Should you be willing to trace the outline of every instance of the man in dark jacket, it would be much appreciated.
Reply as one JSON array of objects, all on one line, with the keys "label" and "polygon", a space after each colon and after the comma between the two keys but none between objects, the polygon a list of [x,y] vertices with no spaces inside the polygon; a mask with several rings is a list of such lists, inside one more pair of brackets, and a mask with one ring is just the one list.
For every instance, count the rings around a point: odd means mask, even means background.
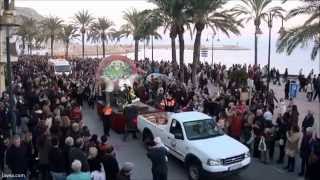
[{"label": "man in dark jacket", "polygon": [[289,91],[290,81],[288,80],[285,85],[285,99],[289,99]]},{"label": "man in dark jacket", "polygon": [[310,110],[309,110],[307,115],[305,117],[302,123],[302,132],[305,133],[307,128],[310,127],[312,127],[314,123],[314,119],[313,115]]},{"label": "man in dark jacket", "polygon": [[286,134],[289,128],[289,125],[287,119],[286,119],[280,114],[276,121],[277,123],[277,127],[276,136],[278,141],[279,139],[279,157],[277,161],[278,164],[282,164],[284,162],[285,150],[285,146],[287,137]]},{"label": "man in dark jacket", "polygon": [[309,162],[307,166],[306,173],[306,179],[309,180],[318,180],[320,172],[319,173],[320,165],[320,138],[318,137],[316,137],[311,143],[311,154],[309,158]]},{"label": "man in dark jacket", "polygon": [[305,172],[305,168],[308,164],[308,160],[311,153],[311,145],[312,133],[312,129],[311,127],[307,127],[305,132],[304,132],[302,141],[301,142],[300,152],[301,162],[301,169],[299,175],[299,176],[303,176]]},{"label": "man in dark jacket", "polygon": [[136,136],[137,130],[137,128],[135,123],[134,120],[138,115],[138,111],[136,107],[134,106],[128,106],[124,108],[125,126],[124,134],[123,139],[123,141],[126,141],[129,135],[129,133],[132,133],[133,138],[136,139],[137,139],[137,134]]},{"label": "man in dark jacket", "polygon": [[151,160],[152,164],[152,168],[153,180],[167,180],[168,171],[167,162],[167,150],[162,146],[153,141],[152,141],[148,143],[148,145],[149,149],[147,155],[150,160]]},{"label": "man in dark jacket", "polygon": [[63,152],[59,147],[59,142],[58,138],[54,137],[53,137],[51,141],[52,145],[51,149],[49,151],[48,158],[50,167],[49,167],[51,175],[53,178],[54,179],[59,179],[59,177],[66,177],[67,166],[65,157],[64,156]]},{"label": "man in dark jacket", "polygon": [[[75,160],[79,160],[81,162],[82,166],[81,171],[84,172],[89,172],[90,170],[87,156],[86,155],[81,149],[82,148],[84,143],[82,138],[78,138],[75,143],[75,147],[72,147],[69,152],[69,162],[73,162]],[[68,165],[71,166],[71,164]]]},{"label": "man in dark jacket", "polygon": [[109,147],[102,156],[102,163],[105,169],[106,175],[106,179],[109,180],[116,180],[117,176],[119,172],[119,167],[118,162],[113,153],[113,147]]},{"label": "man in dark jacket", "polygon": [[27,149],[21,142],[20,136],[17,136],[17,135],[13,137],[13,145],[10,146],[7,152],[6,159],[7,164],[13,174],[22,174],[27,175],[28,167],[28,153]]},{"label": "man in dark jacket", "polygon": [[4,171],[4,163],[5,153],[8,147],[8,138],[6,137],[0,132],[0,171]]}]

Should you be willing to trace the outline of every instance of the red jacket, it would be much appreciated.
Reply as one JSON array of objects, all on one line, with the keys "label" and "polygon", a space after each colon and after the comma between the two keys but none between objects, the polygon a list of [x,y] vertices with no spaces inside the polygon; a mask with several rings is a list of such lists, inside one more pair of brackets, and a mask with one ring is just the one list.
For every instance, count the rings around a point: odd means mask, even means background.
[{"label": "red jacket", "polygon": [[241,116],[237,115],[235,116],[234,116],[230,119],[232,119],[230,126],[230,135],[233,137],[240,137],[241,135],[242,125],[242,121]]}]

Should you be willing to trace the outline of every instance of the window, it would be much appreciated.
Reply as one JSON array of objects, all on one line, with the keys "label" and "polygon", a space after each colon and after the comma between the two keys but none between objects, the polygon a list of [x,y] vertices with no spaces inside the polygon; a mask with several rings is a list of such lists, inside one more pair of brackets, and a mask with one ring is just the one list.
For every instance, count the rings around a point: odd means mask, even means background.
[{"label": "window", "polygon": [[70,72],[70,66],[66,65],[62,65],[60,66],[55,66],[55,71],[58,72]]},{"label": "window", "polygon": [[182,128],[179,122],[173,119],[172,122],[170,129],[170,133],[174,135],[178,135],[183,138]]},{"label": "window", "polygon": [[187,138],[190,140],[206,139],[218,136],[223,135],[223,133],[221,129],[217,126],[213,119],[204,119],[206,120],[202,120],[186,122],[185,121],[184,126]]}]

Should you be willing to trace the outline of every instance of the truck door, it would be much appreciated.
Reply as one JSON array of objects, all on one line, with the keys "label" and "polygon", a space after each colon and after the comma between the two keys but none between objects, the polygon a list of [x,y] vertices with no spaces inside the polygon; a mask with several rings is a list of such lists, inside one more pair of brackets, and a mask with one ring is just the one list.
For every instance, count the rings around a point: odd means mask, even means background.
[{"label": "truck door", "polygon": [[173,119],[171,124],[167,138],[167,145],[171,153],[179,159],[182,160],[184,160],[185,152],[184,153],[185,146],[184,141],[184,137],[181,124],[177,121]]}]

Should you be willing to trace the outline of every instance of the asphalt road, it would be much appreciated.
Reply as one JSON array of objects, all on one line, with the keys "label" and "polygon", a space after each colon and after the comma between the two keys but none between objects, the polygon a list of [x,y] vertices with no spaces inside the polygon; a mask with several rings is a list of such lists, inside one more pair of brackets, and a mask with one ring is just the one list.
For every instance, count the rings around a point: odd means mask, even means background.
[{"label": "asphalt road", "polygon": [[[151,163],[146,156],[146,151],[143,146],[141,140],[133,140],[130,136],[127,142],[122,142],[122,135],[116,133],[112,131],[110,141],[114,145],[120,167],[125,161],[133,162],[135,166],[132,176],[132,180],[152,180],[151,167]],[[223,180],[297,180],[299,179],[297,175],[300,163],[297,163],[296,167],[297,169],[295,173],[289,173],[282,169],[282,166],[277,165],[273,163],[269,164],[262,164],[257,160],[253,159],[253,161],[249,167],[238,175],[223,178]],[[88,109],[85,105],[83,109],[84,120],[86,125],[88,126],[92,134],[98,134],[100,137],[103,133],[103,129],[102,124],[97,115],[95,110]],[[170,156],[168,165],[169,167],[169,175],[168,180],[187,180],[187,173],[183,167],[182,163]]]}]

